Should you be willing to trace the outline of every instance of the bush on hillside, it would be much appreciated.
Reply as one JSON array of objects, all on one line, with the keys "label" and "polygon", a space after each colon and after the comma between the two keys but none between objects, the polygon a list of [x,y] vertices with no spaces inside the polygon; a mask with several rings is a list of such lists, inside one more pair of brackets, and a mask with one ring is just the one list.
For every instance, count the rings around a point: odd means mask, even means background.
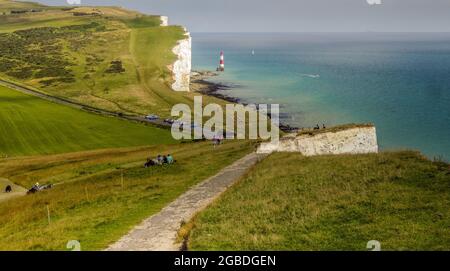
[{"label": "bush on hillside", "polygon": [[121,73],[125,72],[125,69],[123,67],[122,61],[118,60],[114,61],[113,60],[110,64],[110,67],[104,72],[109,73]]}]

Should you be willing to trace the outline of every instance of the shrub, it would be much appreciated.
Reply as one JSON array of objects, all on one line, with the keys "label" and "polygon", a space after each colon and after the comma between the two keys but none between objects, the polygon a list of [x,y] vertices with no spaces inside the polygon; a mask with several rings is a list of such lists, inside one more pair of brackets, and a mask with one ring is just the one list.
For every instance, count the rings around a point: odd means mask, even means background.
[{"label": "shrub", "polygon": [[112,61],[109,68],[106,71],[106,73],[121,73],[125,72],[125,69],[123,67],[122,61],[118,60],[114,61]]}]

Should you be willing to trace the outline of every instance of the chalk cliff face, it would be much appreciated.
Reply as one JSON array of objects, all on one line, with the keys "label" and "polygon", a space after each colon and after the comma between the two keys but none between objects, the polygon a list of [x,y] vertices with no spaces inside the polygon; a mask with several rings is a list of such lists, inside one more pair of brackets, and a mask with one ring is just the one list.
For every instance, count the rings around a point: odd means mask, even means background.
[{"label": "chalk cliff face", "polygon": [[172,85],[172,89],[176,91],[190,91],[190,85],[191,63],[192,59],[191,52],[191,38],[190,33],[186,32],[186,38],[179,41],[177,46],[172,50],[178,58],[176,62],[172,65],[172,70],[174,82]]},{"label": "chalk cliff face", "polygon": [[324,155],[333,154],[351,154],[378,153],[378,148],[376,132],[376,127],[356,127],[333,132],[325,132],[314,135],[291,135],[281,139],[280,140],[279,144],[271,143],[263,143],[258,149],[258,153],[287,152],[299,152],[306,156]]},{"label": "chalk cliff face", "polygon": [[160,16],[161,24],[161,26],[168,26],[169,24],[169,20],[167,16]]}]

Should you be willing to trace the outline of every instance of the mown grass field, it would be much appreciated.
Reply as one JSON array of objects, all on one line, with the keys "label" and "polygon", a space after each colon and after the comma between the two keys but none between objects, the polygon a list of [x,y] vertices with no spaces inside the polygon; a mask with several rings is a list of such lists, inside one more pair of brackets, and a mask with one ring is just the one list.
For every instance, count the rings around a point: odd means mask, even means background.
[{"label": "mown grass field", "polygon": [[216,203],[200,214],[179,233],[186,233],[191,229],[188,241],[189,250],[365,250],[368,240],[379,240],[382,250],[450,250],[450,168],[448,164],[429,161],[416,152],[395,152],[375,155],[304,157],[298,154],[275,153],[255,167],[250,174],[229,190]]},{"label": "mown grass field", "polygon": [[[0,203],[0,250],[66,250],[65,246],[69,240],[79,240],[83,250],[101,250],[124,235],[134,226],[149,216],[157,212],[192,186],[215,174],[221,169],[254,149],[254,145],[247,142],[228,142],[215,149],[209,142],[104,150],[36,157],[17,158],[0,160],[0,176],[28,188],[37,181],[41,183],[63,183],[50,190],[33,195],[23,196]],[[143,165],[147,158],[171,153],[177,161],[174,165],[149,168],[145,169]],[[51,224],[47,222],[46,204],[51,211]]]},{"label": "mown grass field", "polygon": [[168,130],[122,120],[93,114],[56,104],[0,86],[0,158],[7,156],[33,155],[69,152],[106,148],[176,143]]},{"label": "mown grass field", "polygon": [[[142,220],[157,212],[192,186],[204,180],[254,149],[254,144],[247,142],[228,142],[214,149],[208,142],[184,143],[174,141],[168,130],[93,114],[56,104],[0,86],[0,200],[0,250],[65,250],[68,240],[80,240],[83,250],[100,250],[121,237]],[[178,93],[171,90],[172,77],[169,67],[176,60],[172,49],[184,35],[184,30],[179,26],[161,27],[159,16],[149,16],[115,7],[47,7],[28,3],[0,0],[0,78],[44,93],[115,112],[142,115],[152,113],[168,118],[172,105],[179,103],[193,104],[193,93]],[[143,165],[147,158],[171,153],[178,162],[173,165],[145,169]],[[55,185],[53,189],[24,197],[22,187],[29,188],[36,182]],[[17,194],[4,194],[3,189],[12,183],[22,186],[13,188]],[[205,97],[206,102],[225,102],[211,97]],[[51,214],[51,223],[47,222],[47,207]]]}]

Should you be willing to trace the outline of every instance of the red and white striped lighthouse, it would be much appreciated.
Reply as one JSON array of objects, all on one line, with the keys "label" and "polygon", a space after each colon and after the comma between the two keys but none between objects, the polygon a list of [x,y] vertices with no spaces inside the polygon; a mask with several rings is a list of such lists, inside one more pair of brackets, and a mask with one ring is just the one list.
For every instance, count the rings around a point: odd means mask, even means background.
[{"label": "red and white striped lighthouse", "polygon": [[223,51],[221,51],[220,54],[220,63],[218,69],[217,67],[217,71],[223,71],[225,70],[224,55]]}]

